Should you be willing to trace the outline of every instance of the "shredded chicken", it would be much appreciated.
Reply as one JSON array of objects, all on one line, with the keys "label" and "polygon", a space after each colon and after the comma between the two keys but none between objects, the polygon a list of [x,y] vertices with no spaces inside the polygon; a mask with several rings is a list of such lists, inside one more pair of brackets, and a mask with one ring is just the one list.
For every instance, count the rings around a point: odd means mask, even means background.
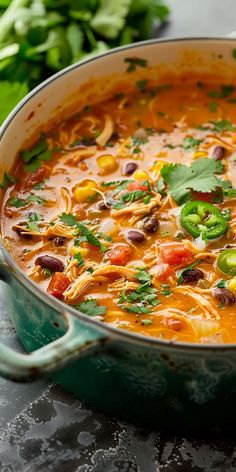
[{"label": "shredded chicken", "polygon": [[105,115],[105,123],[104,128],[100,135],[96,138],[96,141],[99,146],[105,146],[107,142],[108,142],[112,135],[114,130],[114,125],[113,121],[110,116],[111,115]]},{"label": "shredded chicken", "polygon": [[194,286],[181,285],[174,288],[173,291],[182,293],[183,294],[193,299],[196,304],[200,307],[205,316],[205,318],[210,319],[213,317],[217,320],[221,318],[220,317],[212,302],[210,301],[208,296],[205,293],[204,296],[199,293],[199,289],[196,290]]},{"label": "shredded chicken", "polygon": [[134,216],[130,219],[130,223],[131,225],[135,223],[139,219],[143,216],[149,213],[155,208],[161,204],[161,199],[160,195],[157,195],[151,199],[149,203],[146,204],[142,202],[141,203],[135,202],[130,205],[128,205],[123,208],[118,210],[112,209],[111,212],[111,216],[117,217],[118,216],[124,215],[130,213],[139,218],[135,218]]}]

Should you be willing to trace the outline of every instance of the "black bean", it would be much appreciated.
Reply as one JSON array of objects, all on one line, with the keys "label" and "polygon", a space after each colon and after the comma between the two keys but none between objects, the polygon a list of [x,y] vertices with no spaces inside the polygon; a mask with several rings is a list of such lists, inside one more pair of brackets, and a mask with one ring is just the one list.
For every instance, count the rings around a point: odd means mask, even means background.
[{"label": "black bean", "polygon": [[59,247],[59,246],[63,246],[65,241],[65,237],[59,236],[53,238],[53,242],[54,246]]},{"label": "black bean", "polygon": [[138,167],[137,163],[133,162],[128,162],[125,166],[124,170],[124,174],[126,175],[130,175],[133,174]]},{"label": "black bean", "polygon": [[102,201],[98,202],[97,207],[99,210],[106,210],[110,208],[110,207],[109,203],[104,201],[105,200],[100,200]]},{"label": "black bean", "polygon": [[215,147],[213,151],[212,157],[216,160],[220,160],[224,157],[225,153],[225,148],[222,146],[219,145]]},{"label": "black bean", "polygon": [[199,280],[204,278],[204,274],[202,270],[195,268],[184,271],[182,274],[181,281],[180,283],[183,284],[194,282],[196,282]]},{"label": "black bean", "polygon": [[35,264],[41,266],[42,268],[46,268],[53,272],[62,272],[64,269],[64,263],[59,259],[52,256],[46,255],[42,256],[40,256],[35,260]]},{"label": "black bean", "polygon": [[235,303],[236,301],[235,295],[228,289],[226,288],[214,288],[213,291],[213,296],[218,300],[220,304],[225,305],[231,305]]},{"label": "black bean", "polygon": [[145,238],[144,234],[140,231],[134,230],[130,230],[128,233],[127,237],[133,242],[135,243],[139,243],[143,242]]},{"label": "black bean", "polygon": [[143,230],[147,233],[154,233],[158,230],[159,224],[158,220],[153,216],[149,217],[146,217],[143,222]]}]

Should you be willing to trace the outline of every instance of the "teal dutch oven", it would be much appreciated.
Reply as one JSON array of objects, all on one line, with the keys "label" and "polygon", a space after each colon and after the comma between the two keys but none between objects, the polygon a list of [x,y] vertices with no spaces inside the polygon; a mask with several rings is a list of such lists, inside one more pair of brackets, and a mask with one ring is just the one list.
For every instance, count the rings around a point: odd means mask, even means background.
[{"label": "teal dutch oven", "polygon": [[[8,296],[8,309],[17,333],[28,354],[21,354],[4,345],[0,344],[0,376],[16,381],[27,382],[43,376],[49,376],[57,383],[83,400],[109,414],[119,416],[129,421],[153,428],[165,427],[180,431],[218,431],[234,428],[236,417],[236,345],[212,345],[169,342],[120,330],[80,313],[44,292],[20,270],[2,239],[1,247],[0,278],[5,283]],[[171,70],[177,73],[192,69],[197,72],[223,71],[225,83],[230,83],[230,77],[236,76],[236,62],[232,54],[236,42],[232,39],[199,39],[151,41],[113,50],[96,58],[91,58],[64,70],[43,83],[29,94],[12,112],[1,128],[0,141],[0,168],[2,173],[11,169],[17,150],[48,123],[52,124],[61,119],[81,96],[89,103],[97,98],[96,81],[103,79],[103,92],[108,94],[112,81],[128,79],[134,82],[134,75],[126,72],[127,58],[134,57],[145,59],[149,67],[155,67],[156,73]]]}]

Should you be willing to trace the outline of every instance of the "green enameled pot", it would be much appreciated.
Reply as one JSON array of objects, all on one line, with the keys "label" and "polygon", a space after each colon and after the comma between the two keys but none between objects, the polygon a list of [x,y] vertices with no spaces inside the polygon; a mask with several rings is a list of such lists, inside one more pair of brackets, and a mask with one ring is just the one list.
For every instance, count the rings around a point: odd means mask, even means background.
[{"label": "green enameled pot", "polygon": [[[164,427],[178,430],[199,431],[219,431],[233,428],[236,421],[236,345],[197,345],[185,343],[176,343],[138,335],[110,327],[69,307],[41,290],[32,280],[28,279],[17,265],[2,240],[1,251],[0,276],[8,291],[8,308],[17,333],[28,354],[20,354],[4,345],[0,345],[0,375],[16,381],[30,381],[43,375],[50,376],[59,384],[83,400],[106,412],[146,426],[157,428]],[[94,98],[93,83],[104,77],[111,77],[104,81],[104,90],[109,90],[112,80],[128,78],[133,82],[136,73],[127,73],[127,57],[146,59],[148,65],[155,66],[157,71],[170,70],[177,72],[190,69],[199,72],[224,71],[224,79],[227,84],[236,71],[236,62],[232,54],[236,42],[232,39],[201,39],[150,41],[110,51],[96,58],[92,58],[68,68],[57,74],[32,91],[14,110],[2,126],[0,137],[0,173],[10,169],[17,152],[27,140],[47,123],[62,117],[80,94],[88,94],[88,100]]]}]

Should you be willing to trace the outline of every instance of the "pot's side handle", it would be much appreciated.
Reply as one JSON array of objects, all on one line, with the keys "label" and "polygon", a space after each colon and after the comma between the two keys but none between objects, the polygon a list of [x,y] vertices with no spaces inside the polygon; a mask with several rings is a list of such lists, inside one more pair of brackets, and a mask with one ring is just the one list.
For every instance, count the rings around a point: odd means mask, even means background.
[{"label": "pot's side handle", "polygon": [[[65,334],[56,340],[36,350],[30,354],[22,354],[5,345],[0,342],[0,376],[16,381],[28,382],[53,372],[63,367],[71,361],[90,355],[100,349],[108,340],[106,336],[96,328],[90,326],[79,329],[81,325],[76,317],[65,312],[65,317],[68,323],[68,329]],[[0,262],[0,279],[7,283],[9,279],[7,266]]]}]

